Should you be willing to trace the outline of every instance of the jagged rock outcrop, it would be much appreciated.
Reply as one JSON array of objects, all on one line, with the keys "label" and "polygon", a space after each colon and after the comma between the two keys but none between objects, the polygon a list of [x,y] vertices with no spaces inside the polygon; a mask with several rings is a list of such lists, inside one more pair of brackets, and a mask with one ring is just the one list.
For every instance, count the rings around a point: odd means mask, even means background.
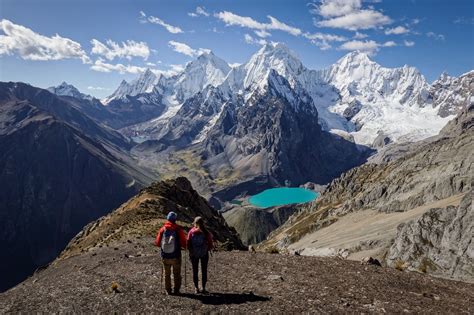
[{"label": "jagged rock outcrop", "polygon": [[402,265],[409,270],[416,270],[436,275],[447,276],[454,279],[474,279],[474,208],[472,204],[474,194],[472,190],[464,196],[458,207],[437,208],[429,210],[417,219],[400,225],[395,239],[387,254],[386,262],[390,266]]},{"label": "jagged rock outcrop", "polygon": [[118,242],[124,242],[136,238],[154,238],[157,232],[164,222],[169,211],[175,211],[178,215],[178,223],[184,224],[189,228],[195,217],[200,215],[205,221],[207,226],[221,246],[227,249],[241,249],[245,248],[234,229],[228,226],[221,214],[211,207],[208,202],[193,189],[190,182],[184,176],[175,179],[157,182],[142,190],[116,210],[94,222],[87,225],[77,236],[72,239],[67,247],[61,254],[59,260],[68,257]]},{"label": "jagged rock outcrop", "polygon": [[458,77],[449,76],[447,73],[443,73],[440,78],[433,82],[429,90],[429,94],[433,104],[433,107],[438,108],[438,113],[442,118],[451,115],[455,115],[461,112],[473,102],[472,97],[474,90],[474,71],[470,71]]},{"label": "jagged rock outcrop", "polygon": [[[429,210],[430,204],[441,203],[455,204],[458,198],[472,189],[474,169],[474,105],[471,105],[445,127],[438,137],[409,148],[406,154],[387,163],[366,164],[351,170],[331,182],[318,200],[309,206],[303,206],[282,226],[270,234],[269,238],[259,246],[263,248],[288,248],[300,240],[301,246],[319,247],[317,242],[311,243],[311,235],[316,235],[321,230],[333,226],[347,229],[345,216],[354,214],[354,219],[370,223],[371,229],[379,226],[396,229],[387,225],[382,212],[391,218],[397,213],[405,213],[397,216],[397,220],[412,220],[411,211],[418,216]],[[353,242],[348,234],[344,244],[341,240],[337,246],[343,247],[350,242],[350,249],[354,252],[377,248],[381,249],[390,247],[391,243],[381,235],[373,235],[371,239],[364,239],[362,243]],[[450,272],[439,272],[446,276],[451,276]],[[385,235],[390,235],[393,231],[385,230]],[[332,233],[343,233],[335,228]],[[369,217],[375,217],[374,221],[367,221]],[[330,241],[324,245],[330,247]]]}]

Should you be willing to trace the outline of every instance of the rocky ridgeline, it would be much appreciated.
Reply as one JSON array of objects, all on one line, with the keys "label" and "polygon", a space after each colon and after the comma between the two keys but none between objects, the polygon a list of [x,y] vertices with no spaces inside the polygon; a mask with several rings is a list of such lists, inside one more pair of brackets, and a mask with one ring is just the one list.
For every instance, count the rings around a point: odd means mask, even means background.
[{"label": "rocky ridgeline", "polygon": [[[276,247],[281,250],[289,246],[307,235],[332,224],[344,215],[370,209],[385,213],[402,212],[459,194],[467,194],[458,211],[460,216],[463,208],[468,212],[463,217],[463,226],[455,227],[456,223],[426,225],[422,222],[433,221],[440,216],[448,220],[458,218],[451,209],[430,211],[416,221],[400,229],[395,244],[391,249],[388,261],[392,266],[397,259],[408,265],[416,265],[421,268],[423,257],[430,260],[426,271],[441,275],[467,279],[472,279],[472,270],[468,270],[461,265],[473,265],[472,245],[468,245],[472,237],[472,206],[466,207],[466,199],[472,198],[471,191],[473,182],[474,148],[474,105],[470,105],[443,129],[438,137],[412,147],[402,156],[387,163],[373,164],[366,164],[351,170],[332,182],[323,193],[321,198],[309,206],[304,206],[281,227],[272,233],[267,240],[261,244],[260,248],[269,249]],[[418,245],[420,230],[419,224],[424,226],[422,244]],[[441,216],[440,212],[450,212]],[[466,236],[458,236],[465,231]],[[459,267],[457,259],[461,261]]]},{"label": "rocky ridgeline", "polygon": [[113,212],[89,224],[73,239],[59,257],[60,260],[95,248],[107,246],[116,242],[122,242],[137,238],[154,238],[158,230],[166,220],[166,216],[169,211],[175,211],[178,215],[178,223],[190,228],[192,222],[196,216],[202,216],[211,231],[213,231],[220,246],[227,249],[245,249],[234,229],[228,226],[221,214],[211,207],[208,202],[195,191],[188,180],[182,176],[176,179],[157,182],[141,190],[139,194],[133,197]]}]

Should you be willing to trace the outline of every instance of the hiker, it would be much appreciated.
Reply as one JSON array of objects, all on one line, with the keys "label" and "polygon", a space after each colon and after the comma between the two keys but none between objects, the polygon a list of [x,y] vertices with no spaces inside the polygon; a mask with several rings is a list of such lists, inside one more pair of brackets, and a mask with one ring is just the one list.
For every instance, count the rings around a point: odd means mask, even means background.
[{"label": "hiker", "polygon": [[[176,224],[177,214],[174,212],[169,212],[167,216],[167,221],[162,228],[158,231],[157,236],[155,241],[155,245],[160,247],[162,262],[165,273],[165,288],[168,295],[173,294],[180,294],[181,280],[181,248],[186,249],[186,236],[182,227]],[[171,269],[173,269],[174,291],[172,291],[171,284]]]},{"label": "hiker", "polygon": [[[194,284],[196,293],[208,293],[206,290],[207,276],[207,272],[209,257],[209,253],[213,248],[213,236],[206,228],[202,217],[199,216],[194,219],[193,228],[188,232],[187,245],[192,266]],[[201,262],[202,284],[202,290],[200,290],[198,284],[199,284],[198,273],[199,262]]]}]

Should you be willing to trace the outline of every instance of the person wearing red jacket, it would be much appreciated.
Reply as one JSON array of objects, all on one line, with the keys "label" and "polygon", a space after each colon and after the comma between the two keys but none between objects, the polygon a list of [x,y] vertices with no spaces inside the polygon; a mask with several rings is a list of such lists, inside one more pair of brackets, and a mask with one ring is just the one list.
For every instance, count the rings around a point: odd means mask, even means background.
[{"label": "person wearing red jacket", "polygon": [[[155,245],[160,247],[163,266],[165,273],[165,288],[167,294],[179,294],[181,285],[181,249],[186,249],[186,236],[182,227],[176,224],[177,214],[174,212],[169,212],[167,216],[167,221],[162,228],[158,231],[155,242]],[[171,269],[173,269],[174,289],[172,292],[171,283]]]},{"label": "person wearing red jacket", "polygon": [[[191,261],[193,274],[193,280],[196,293],[206,293],[207,273],[209,257],[209,253],[214,247],[212,234],[206,229],[203,218],[198,216],[195,219],[193,223],[194,227],[189,231],[187,239],[187,247],[189,251],[189,256]],[[199,262],[201,262],[202,284],[202,290],[200,290],[198,285],[199,283],[198,274]]]}]

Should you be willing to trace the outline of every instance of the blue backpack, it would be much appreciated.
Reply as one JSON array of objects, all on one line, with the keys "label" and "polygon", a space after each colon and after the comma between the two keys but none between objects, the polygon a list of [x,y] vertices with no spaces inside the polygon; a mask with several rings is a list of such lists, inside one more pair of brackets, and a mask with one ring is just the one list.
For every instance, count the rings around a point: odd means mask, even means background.
[{"label": "blue backpack", "polygon": [[206,237],[204,233],[202,232],[196,232],[198,233],[193,233],[191,240],[192,252],[192,256],[198,258],[202,258],[207,255],[208,250],[208,246]]},{"label": "blue backpack", "polygon": [[161,257],[165,259],[171,259],[178,258],[180,254],[180,244],[178,234],[176,230],[169,230],[165,229],[162,236],[161,241]]}]

